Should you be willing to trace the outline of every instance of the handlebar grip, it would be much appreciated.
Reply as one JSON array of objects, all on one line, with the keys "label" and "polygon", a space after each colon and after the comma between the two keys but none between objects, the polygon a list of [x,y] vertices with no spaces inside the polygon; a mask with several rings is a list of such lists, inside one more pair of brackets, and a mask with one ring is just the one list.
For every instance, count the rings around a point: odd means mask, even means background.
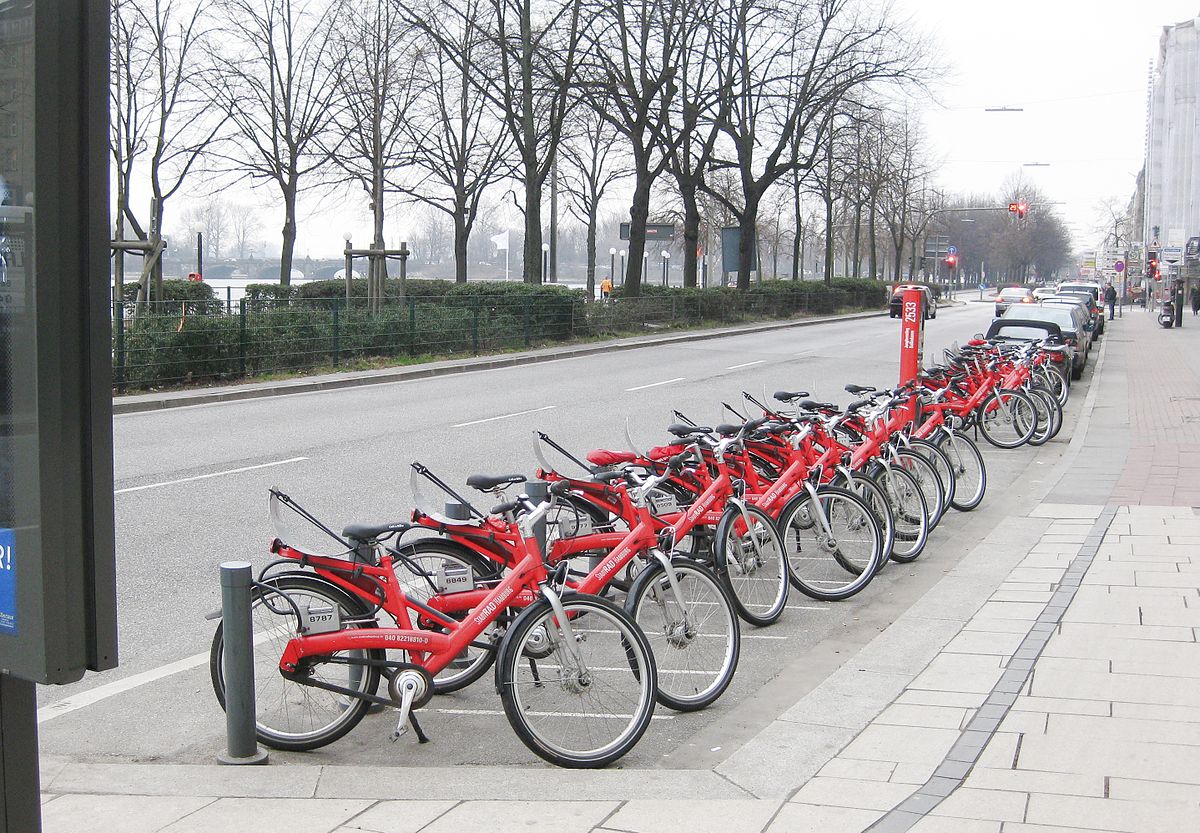
[{"label": "handlebar grip", "polygon": [[752,432],[760,428],[764,425],[771,421],[771,417],[765,416],[759,418],[753,419],[746,423],[742,429],[747,433]]},{"label": "handlebar grip", "polygon": [[674,473],[677,473],[682,470],[684,464],[691,458],[691,451],[686,451],[673,456],[669,459],[668,465],[668,469]]},{"label": "handlebar grip", "polygon": [[569,481],[563,480],[552,482],[549,488],[549,493],[557,497],[561,497],[569,492],[571,485]]},{"label": "handlebar grip", "polygon": [[504,502],[503,502],[491,508],[490,514],[499,515],[516,510],[520,505],[520,500],[513,500]]}]

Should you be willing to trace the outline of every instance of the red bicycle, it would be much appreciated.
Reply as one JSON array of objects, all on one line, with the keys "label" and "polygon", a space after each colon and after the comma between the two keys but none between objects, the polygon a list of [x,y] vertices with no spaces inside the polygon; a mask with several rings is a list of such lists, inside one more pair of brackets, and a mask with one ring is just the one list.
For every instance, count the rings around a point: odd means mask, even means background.
[{"label": "red bicycle", "polygon": [[[331,743],[351,731],[373,704],[397,708],[400,714],[392,739],[402,736],[410,723],[421,741],[427,740],[414,715],[435,693],[434,677],[472,647],[492,648],[481,636],[500,621],[506,625],[497,653],[496,681],[507,719],[523,743],[541,758],[564,767],[601,767],[617,760],[635,746],[652,720],[657,677],[653,654],[641,628],[619,607],[606,599],[567,590],[565,565],[553,569],[544,562],[533,528],[544,519],[562,489],[556,487],[548,500],[536,504],[522,495],[522,557],[460,618],[447,615],[404,592],[405,578],[394,569],[407,558],[387,542],[412,528],[412,524],[351,525],[338,536],[282,492],[271,490],[271,510],[276,519],[286,507],[338,543],[338,555],[308,553],[275,538],[270,551],[279,558],[262,571],[253,589],[254,645],[258,738],[276,749],[309,750]],[[217,627],[209,665],[217,698],[224,706],[223,628]],[[376,693],[382,678],[387,678],[387,698]],[[407,563],[408,570],[421,572],[419,564]],[[394,626],[380,626],[380,618],[390,619]]]}]

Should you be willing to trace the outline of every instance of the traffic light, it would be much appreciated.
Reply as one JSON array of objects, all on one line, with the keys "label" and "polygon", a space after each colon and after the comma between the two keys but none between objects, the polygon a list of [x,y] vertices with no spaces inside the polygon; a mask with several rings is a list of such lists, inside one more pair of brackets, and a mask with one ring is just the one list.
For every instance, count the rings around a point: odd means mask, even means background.
[{"label": "traffic light", "polygon": [[945,262],[948,268],[952,270],[955,269],[958,263],[958,256],[955,254],[950,254],[945,257]]},{"label": "traffic light", "polygon": [[1028,201],[1023,201],[1011,202],[1008,205],[1008,211],[1018,219],[1024,219],[1029,210],[1029,206]]},{"label": "traffic light", "polygon": [[1159,253],[1157,250],[1149,250],[1147,254],[1147,277],[1156,280],[1160,280]]}]

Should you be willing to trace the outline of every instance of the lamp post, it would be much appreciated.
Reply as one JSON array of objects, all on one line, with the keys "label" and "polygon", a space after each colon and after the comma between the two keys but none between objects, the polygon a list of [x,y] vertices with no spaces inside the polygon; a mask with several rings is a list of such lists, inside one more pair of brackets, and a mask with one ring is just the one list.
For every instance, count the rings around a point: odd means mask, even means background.
[{"label": "lamp post", "polygon": [[663,268],[662,271],[662,284],[664,287],[668,286],[668,276],[670,252],[665,250],[661,252]]},{"label": "lamp post", "polygon": [[610,266],[609,279],[610,283],[614,282],[615,266],[615,258],[617,250],[614,248],[610,248],[609,252],[610,256]]},{"label": "lamp post", "polygon": [[198,280],[203,280],[203,229],[198,226],[193,228],[196,238],[196,255],[197,261],[196,272]]},{"label": "lamp post", "polygon": [[626,250],[623,249],[619,252],[621,260],[620,282],[623,286],[625,282],[626,262],[626,258],[627,254]]},{"label": "lamp post", "polygon": [[550,245],[547,243],[542,243],[542,283],[546,282],[547,278]]},{"label": "lamp post", "polygon": [[352,272],[352,251],[351,244],[352,234],[348,231],[343,234],[343,238],[345,242],[344,253],[344,274],[346,297],[347,308],[349,308],[351,300]]},{"label": "lamp post", "polygon": [[643,254],[642,275],[642,280],[644,283],[647,279],[648,263],[648,252],[644,250]]}]

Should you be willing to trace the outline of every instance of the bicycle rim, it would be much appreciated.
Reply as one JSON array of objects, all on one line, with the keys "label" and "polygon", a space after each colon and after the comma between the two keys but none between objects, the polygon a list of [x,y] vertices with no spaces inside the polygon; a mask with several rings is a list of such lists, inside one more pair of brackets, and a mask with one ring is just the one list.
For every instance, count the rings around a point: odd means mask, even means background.
[{"label": "bicycle rim", "polygon": [[905,471],[911,475],[919,486],[924,497],[929,518],[929,528],[931,532],[936,527],[945,511],[945,492],[935,466],[922,455],[912,451],[900,450],[891,466]]},{"label": "bicycle rim", "polygon": [[626,613],[610,602],[597,596],[564,596],[562,603],[576,641],[568,647],[565,630],[548,602],[542,600],[528,608],[511,627],[503,643],[500,688],[505,713],[518,736],[537,755],[557,765],[571,767],[601,767],[619,758],[635,745],[650,722],[654,710],[655,664],[644,635]]},{"label": "bicycle rim", "polygon": [[[251,606],[256,722],[256,733],[262,743],[274,749],[304,751],[326,745],[345,735],[360,721],[370,704],[363,700],[291,681],[280,675],[279,662],[287,643],[296,635],[297,622],[292,607],[277,594],[265,594],[256,587]],[[267,582],[285,594],[301,609],[336,609],[342,619],[363,614],[364,608],[343,593],[308,576],[280,576]],[[376,694],[380,674],[376,668],[340,663],[329,659],[362,660],[368,657],[382,659],[382,651],[345,651],[312,661],[311,679],[368,694]],[[219,702],[224,708],[223,627],[218,626],[210,656],[210,673]]]},{"label": "bicycle rim", "polygon": [[944,516],[953,500],[957,488],[957,484],[952,465],[941,450],[933,443],[927,440],[912,440],[911,445],[911,450],[919,454],[932,464],[935,471],[943,488],[941,509],[938,521]]},{"label": "bicycle rim", "polygon": [[955,499],[951,506],[960,511],[969,511],[977,507],[982,500],[986,491],[986,466],[981,453],[973,441],[962,433],[956,431],[951,436],[941,435],[938,441],[954,468],[957,486]]},{"label": "bicycle rim", "polygon": [[782,541],[772,519],[757,507],[747,507],[748,525],[737,507],[730,507],[718,525],[716,538],[718,571],[723,584],[730,593],[742,618],[752,624],[761,626],[771,624],[779,618],[786,604],[789,583]]},{"label": "bicycle rim", "polygon": [[[882,556],[882,538],[877,521],[866,503],[852,493],[829,487],[819,489],[817,506],[807,493],[792,500],[781,515],[780,529],[788,556],[789,577],[795,587],[813,598],[835,600],[850,597],[865,587],[877,570]],[[818,516],[818,512],[826,518],[823,523]]]},{"label": "bicycle rim", "polygon": [[882,468],[878,474],[881,485],[892,505],[897,527],[894,546],[889,550],[891,559],[900,562],[912,561],[921,554],[927,542],[930,525],[927,506],[920,486],[910,473],[900,467]]},{"label": "bicycle rim", "polygon": [[1036,428],[1036,414],[1032,404],[1025,394],[1017,391],[1007,390],[993,393],[983,405],[979,418],[979,428],[986,440],[996,447],[1008,449],[1015,448],[1026,443]]},{"label": "bicycle rim", "polygon": [[[886,492],[877,481],[870,476],[861,472],[855,472],[848,483],[843,475],[834,481],[833,485],[849,490],[865,501],[875,516],[880,528],[883,553],[890,553],[895,549],[898,530],[895,515],[892,504]],[[879,570],[887,564],[887,558],[880,558]]]},{"label": "bicycle rim", "polygon": [[678,556],[672,560],[672,569],[679,592],[678,596],[665,570],[656,562],[642,574],[631,589],[626,605],[627,611],[644,633],[654,657],[658,675],[657,699],[663,705],[679,711],[690,711],[706,707],[719,698],[732,680],[740,655],[740,628],[731,601],[710,570]]}]

